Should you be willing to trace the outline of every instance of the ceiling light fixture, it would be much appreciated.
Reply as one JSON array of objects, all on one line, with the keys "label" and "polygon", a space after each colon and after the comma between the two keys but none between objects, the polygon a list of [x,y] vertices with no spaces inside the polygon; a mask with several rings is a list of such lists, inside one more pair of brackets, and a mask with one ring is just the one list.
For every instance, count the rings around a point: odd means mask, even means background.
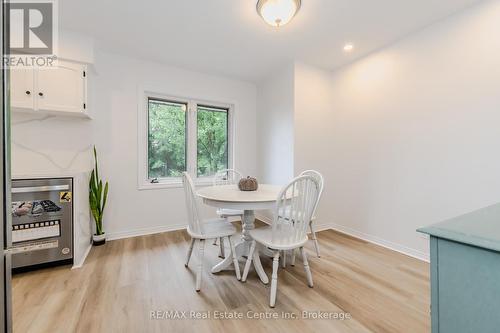
[{"label": "ceiling light fixture", "polygon": [[301,4],[301,0],[258,0],[256,6],[258,14],[263,18],[265,22],[272,26],[280,27],[290,22],[296,14],[300,8]]},{"label": "ceiling light fixture", "polygon": [[354,49],[354,45],[351,43],[349,43],[347,44],[343,47],[344,52],[345,51],[346,52],[350,52]]}]

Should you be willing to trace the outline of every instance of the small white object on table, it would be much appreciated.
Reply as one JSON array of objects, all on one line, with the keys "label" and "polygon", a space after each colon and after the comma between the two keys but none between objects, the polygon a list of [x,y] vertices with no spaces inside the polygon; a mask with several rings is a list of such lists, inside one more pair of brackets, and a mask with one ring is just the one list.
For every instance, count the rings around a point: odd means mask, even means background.
[{"label": "small white object on table", "polygon": [[[237,185],[232,185],[214,186],[203,188],[197,191],[197,195],[202,198],[204,203],[211,206],[219,208],[236,209],[244,211],[243,220],[242,240],[235,246],[237,259],[248,255],[252,238],[249,233],[255,226],[255,218],[254,211],[259,210],[272,209],[274,206],[281,187],[279,186],[264,184],[259,184],[257,191],[240,191]],[[263,283],[267,284],[269,280],[261,264],[258,252],[256,250],[253,260],[256,272]],[[232,259],[229,255],[227,258],[212,268],[212,273],[217,273],[227,268],[232,265]]]}]

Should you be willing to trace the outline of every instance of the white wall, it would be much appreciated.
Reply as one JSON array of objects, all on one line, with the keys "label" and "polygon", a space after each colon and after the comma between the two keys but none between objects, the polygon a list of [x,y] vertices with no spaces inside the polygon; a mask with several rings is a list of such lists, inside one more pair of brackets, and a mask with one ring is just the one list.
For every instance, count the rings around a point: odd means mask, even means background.
[{"label": "white wall", "polygon": [[331,167],[335,162],[335,156],[330,151],[331,140],[335,126],[330,119],[334,110],[332,106],[333,101],[331,95],[331,72],[322,70],[303,63],[295,63],[294,110],[294,176],[305,170],[313,169],[322,173],[326,185],[324,189],[323,198],[318,207],[316,225],[317,230],[326,228],[332,225],[330,204],[332,195],[337,190],[334,177],[335,169]]},{"label": "white wall", "polygon": [[[322,72],[298,64],[296,69],[295,152],[296,169],[305,168],[305,162],[321,170],[326,175],[327,185],[320,216],[329,220],[340,229],[421,257],[426,257],[428,250],[427,241],[415,232],[416,228],[436,222],[500,201],[500,156],[498,150],[500,139],[500,92],[500,40],[497,35],[500,30],[500,1],[485,3],[447,19],[334,73],[329,84]],[[324,90],[330,85],[330,97]],[[317,100],[319,107],[311,107]]]},{"label": "white wall", "polygon": [[258,174],[260,182],[280,185],[285,184],[293,177],[294,172],[293,167],[294,109],[294,66],[291,62],[279,69],[258,85],[257,131],[258,153]]},{"label": "white wall", "polygon": [[21,174],[40,173],[51,173],[70,170],[91,169],[90,147],[95,142],[100,155],[101,175],[110,181],[109,199],[104,224],[109,237],[119,237],[140,233],[167,230],[185,225],[187,221],[182,188],[138,191],[137,186],[137,126],[138,90],[140,86],[156,87],[159,91],[169,95],[193,97],[205,100],[235,104],[235,167],[247,174],[256,174],[256,87],[252,84],[136,60],[122,56],[96,51],[96,71],[90,79],[89,86],[92,90],[92,102],[89,106],[95,118],[91,120],[82,120],[62,118],[51,118],[33,122],[33,116],[14,114],[12,161],[13,173]]},{"label": "white wall", "polygon": [[[270,184],[283,185],[293,178],[294,172],[294,74],[295,69],[293,63],[287,63],[281,68],[277,69],[258,85],[257,92],[257,144],[258,178],[259,182]],[[273,215],[272,210],[256,211],[257,218],[267,222],[271,222]]]},{"label": "white wall", "polygon": [[94,39],[87,36],[77,32],[68,30],[60,30],[58,36],[58,47],[57,54],[58,58],[69,59],[82,62],[89,63],[91,64],[95,62],[94,53]]}]

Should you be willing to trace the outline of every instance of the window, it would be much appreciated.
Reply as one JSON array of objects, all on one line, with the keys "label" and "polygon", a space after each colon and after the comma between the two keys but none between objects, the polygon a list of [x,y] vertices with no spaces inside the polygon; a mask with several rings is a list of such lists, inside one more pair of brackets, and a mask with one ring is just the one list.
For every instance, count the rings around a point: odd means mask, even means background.
[{"label": "window", "polygon": [[213,176],[218,170],[228,169],[228,110],[206,106],[197,106],[197,173],[198,177],[209,176]]},{"label": "window", "polygon": [[179,177],[182,172],[186,170],[186,144],[187,104],[171,102],[155,99],[148,99],[148,120],[149,124],[148,131],[148,178],[153,179],[172,177]]},{"label": "window", "polygon": [[139,188],[143,189],[173,186],[181,186],[180,174],[185,171],[189,172],[196,182],[210,183],[212,177],[217,171],[231,167],[231,114],[232,106],[224,104],[170,97],[151,93],[145,93],[145,107],[139,109]]}]

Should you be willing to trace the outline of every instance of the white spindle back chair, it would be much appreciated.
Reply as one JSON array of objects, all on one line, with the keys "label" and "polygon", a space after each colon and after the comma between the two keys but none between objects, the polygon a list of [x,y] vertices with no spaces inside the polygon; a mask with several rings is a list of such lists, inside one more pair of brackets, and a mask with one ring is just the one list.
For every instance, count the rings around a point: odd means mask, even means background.
[{"label": "white spindle back chair", "polygon": [[[239,180],[242,178],[242,174],[238,171],[234,169],[225,169],[219,171],[214,175],[213,182],[213,186],[229,185],[238,184]],[[241,221],[243,218],[243,211],[239,210],[219,208],[217,211],[217,215],[223,218],[236,217],[240,217]],[[225,247],[222,239],[220,242],[220,250],[219,255],[222,259],[225,257]],[[217,239],[215,239],[212,245],[217,245]]]},{"label": "white spindle back chair", "polygon": [[315,179],[319,186],[319,192],[317,201],[314,207],[313,212],[312,218],[314,218],[319,202],[321,198],[324,186],[324,179],[322,175],[322,174],[315,170],[306,170],[302,172],[301,172],[300,176],[306,175],[309,176],[313,177]]},{"label": "white spindle back chair", "polygon": [[229,242],[237,279],[240,280],[240,271],[238,262],[235,253],[235,248],[231,236],[236,233],[236,228],[224,218],[219,218],[206,220],[202,220],[198,203],[195,194],[195,188],[192,180],[187,172],[183,172],[182,176],[188,219],[188,224],[187,233],[192,237],[185,264],[187,268],[191,257],[195,241],[198,240],[199,244],[199,260],[196,278],[196,291],[201,291],[201,281],[205,239],[215,239],[219,238],[223,240],[226,236]]},{"label": "white spindle back chair", "polygon": [[[312,177],[316,180],[319,185],[319,191],[318,198],[313,210],[313,214],[309,225],[317,256],[320,257],[320,249],[319,244],[314,228],[313,223],[316,217],[316,211],[321,198],[324,186],[324,179],[321,173],[315,170],[306,170],[299,175],[307,175]],[[294,264],[294,257],[295,251],[292,257],[292,264]]]},{"label": "white spindle back chair", "polygon": [[320,190],[319,185],[313,176],[300,176],[296,178],[280,192],[274,210],[274,217],[272,225],[272,243],[279,245],[289,245],[297,243],[307,237],[307,232],[317,200]]},{"label": "white spindle back chair", "polygon": [[199,206],[194,192],[194,185],[192,180],[190,176],[187,172],[182,172],[182,178],[185,195],[185,199],[188,217],[188,226],[191,232],[198,234],[203,234],[203,228],[201,223]]},{"label": "white spindle back chair", "polygon": [[237,184],[242,177],[242,175],[239,171],[232,169],[224,169],[226,170],[221,170],[216,173],[213,179],[213,184],[214,186],[225,185]]},{"label": "white spindle back chair", "polygon": [[258,250],[256,243],[260,243],[265,247],[273,251],[273,270],[271,283],[270,300],[270,306],[274,307],[276,299],[277,287],[277,277],[280,253],[290,250],[300,249],[309,286],[313,288],[313,281],[306,254],[303,247],[308,240],[307,235],[307,231],[320,191],[320,186],[314,177],[307,175],[303,175],[294,179],[280,191],[273,211],[274,215],[271,227],[261,228],[250,230],[250,234],[253,239],[250,249],[242,278],[242,282],[246,280],[254,253]]}]

